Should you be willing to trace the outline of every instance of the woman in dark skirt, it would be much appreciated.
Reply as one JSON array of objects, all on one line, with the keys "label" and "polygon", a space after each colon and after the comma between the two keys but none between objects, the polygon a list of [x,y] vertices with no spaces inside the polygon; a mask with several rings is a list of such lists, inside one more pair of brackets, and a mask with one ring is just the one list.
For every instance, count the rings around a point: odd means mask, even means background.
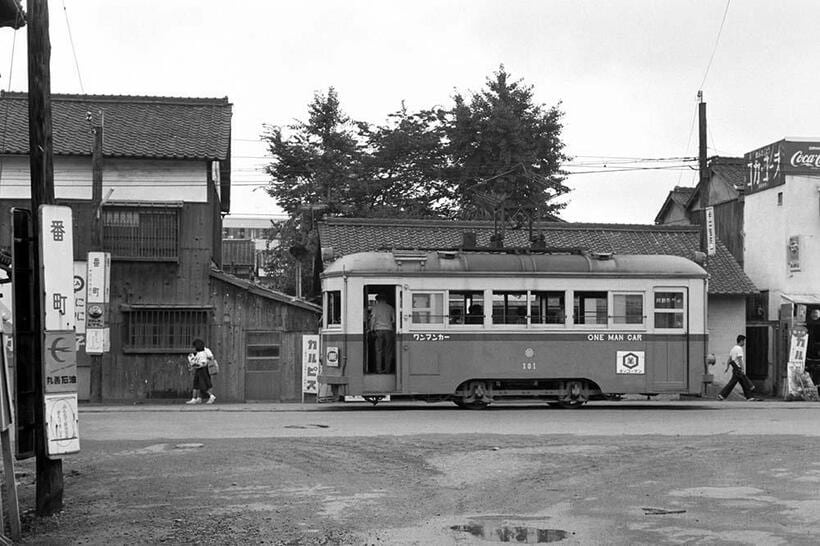
[{"label": "woman in dark skirt", "polygon": [[208,362],[214,359],[213,353],[206,347],[201,339],[195,339],[193,342],[194,352],[188,355],[189,368],[194,371],[193,388],[192,399],[185,404],[199,404],[203,402],[203,398],[207,397],[205,404],[213,404],[216,398],[210,391],[212,387],[212,382],[208,367]]}]

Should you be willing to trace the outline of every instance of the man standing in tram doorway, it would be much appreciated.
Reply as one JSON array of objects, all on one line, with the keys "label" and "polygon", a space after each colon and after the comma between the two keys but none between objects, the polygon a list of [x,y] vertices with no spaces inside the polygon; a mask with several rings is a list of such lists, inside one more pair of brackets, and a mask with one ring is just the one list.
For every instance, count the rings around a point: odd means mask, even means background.
[{"label": "man standing in tram doorway", "polygon": [[377,294],[374,306],[371,311],[370,320],[370,328],[374,335],[375,347],[376,373],[389,373],[393,357],[395,338],[395,332],[394,328],[395,320],[395,312],[392,306],[386,302],[382,294]]},{"label": "man standing in tram doorway", "polygon": [[720,392],[717,396],[719,400],[723,400],[730,395],[736,384],[740,383],[745,398],[750,401],[759,401],[763,399],[756,397],[756,389],[752,382],[745,374],[745,362],[743,348],[746,338],[744,335],[738,335],[736,341],[736,345],[731,349],[724,373],[727,372],[730,366],[732,367],[732,376],[730,380]]}]

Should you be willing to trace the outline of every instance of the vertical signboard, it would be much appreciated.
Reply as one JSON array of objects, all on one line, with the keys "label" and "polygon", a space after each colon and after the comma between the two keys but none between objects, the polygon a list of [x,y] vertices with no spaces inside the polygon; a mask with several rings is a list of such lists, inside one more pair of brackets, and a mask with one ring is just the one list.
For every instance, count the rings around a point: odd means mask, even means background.
[{"label": "vertical signboard", "polygon": [[796,272],[800,271],[800,236],[790,236],[787,251],[787,256],[788,272]]},{"label": "vertical signboard", "polygon": [[798,327],[792,330],[789,349],[789,359],[787,365],[787,394],[786,398],[789,400],[818,400],[818,395],[817,388],[813,383],[810,375],[805,368],[805,363],[808,339],[808,333],[806,329],[802,327]]},{"label": "vertical signboard", "polygon": [[309,394],[318,394],[319,355],[319,335],[302,335],[302,392]]},{"label": "vertical signboard", "polygon": [[40,243],[40,272],[43,290],[42,299],[43,320],[42,345],[42,376],[45,411],[46,454],[50,457],[79,452],[75,335],[75,292],[73,268],[73,240],[72,213],[70,207],[43,205],[39,207]]},{"label": "vertical signboard", "polygon": [[86,354],[101,354],[110,350],[110,335],[108,319],[110,294],[110,253],[102,252],[89,252],[87,261],[86,294]]},{"label": "vertical signboard", "polygon": [[48,331],[73,331],[75,318],[74,305],[74,291],[72,270],[73,258],[73,242],[71,209],[67,207],[48,205],[40,206],[41,245],[40,250],[41,275],[44,301],[44,329]]},{"label": "vertical signboard", "polygon": [[707,254],[710,256],[714,256],[716,252],[716,234],[715,230],[714,207],[709,206],[705,210],[706,229],[707,249]]}]

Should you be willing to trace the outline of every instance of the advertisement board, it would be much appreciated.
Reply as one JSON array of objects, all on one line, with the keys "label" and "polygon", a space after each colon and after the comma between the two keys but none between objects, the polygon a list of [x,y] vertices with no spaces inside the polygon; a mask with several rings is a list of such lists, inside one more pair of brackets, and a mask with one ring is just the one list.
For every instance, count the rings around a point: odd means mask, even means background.
[{"label": "advertisement board", "polygon": [[805,142],[782,140],[757,149],[744,155],[746,167],[745,182],[747,193],[753,193],[784,184],[786,175],[820,176],[820,142],[814,141]]}]

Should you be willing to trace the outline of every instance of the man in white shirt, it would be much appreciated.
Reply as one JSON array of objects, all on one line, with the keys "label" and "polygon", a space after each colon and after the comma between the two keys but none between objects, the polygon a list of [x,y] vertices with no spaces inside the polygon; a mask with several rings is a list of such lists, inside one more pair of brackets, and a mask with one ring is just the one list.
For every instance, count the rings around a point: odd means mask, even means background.
[{"label": "man in white shirt", "polygon": [[726,366],[724,373],[728,372],[730,365],[732,369],[732,376],[730,380],[720,392],[717,396],[719,400],[724,400],[731,392],[737,383],[740,383],[745,398],[750,401],[760,401],[761,399],[755,396],[756,392],[756,388],[745,374],[745,363],[743,347],[747,338],[743,335],[738,335],[736,339],[737,343],[730,351]]},{"label": "man in white shirt", "polygon": [[387,303],[382,295],[378,294],[374,305],[371,310],[369,326],[374,335],[375,347],[375,361],[376,373],[389,373],[392,363],[395,340],[395,312],[392,306]]}]

